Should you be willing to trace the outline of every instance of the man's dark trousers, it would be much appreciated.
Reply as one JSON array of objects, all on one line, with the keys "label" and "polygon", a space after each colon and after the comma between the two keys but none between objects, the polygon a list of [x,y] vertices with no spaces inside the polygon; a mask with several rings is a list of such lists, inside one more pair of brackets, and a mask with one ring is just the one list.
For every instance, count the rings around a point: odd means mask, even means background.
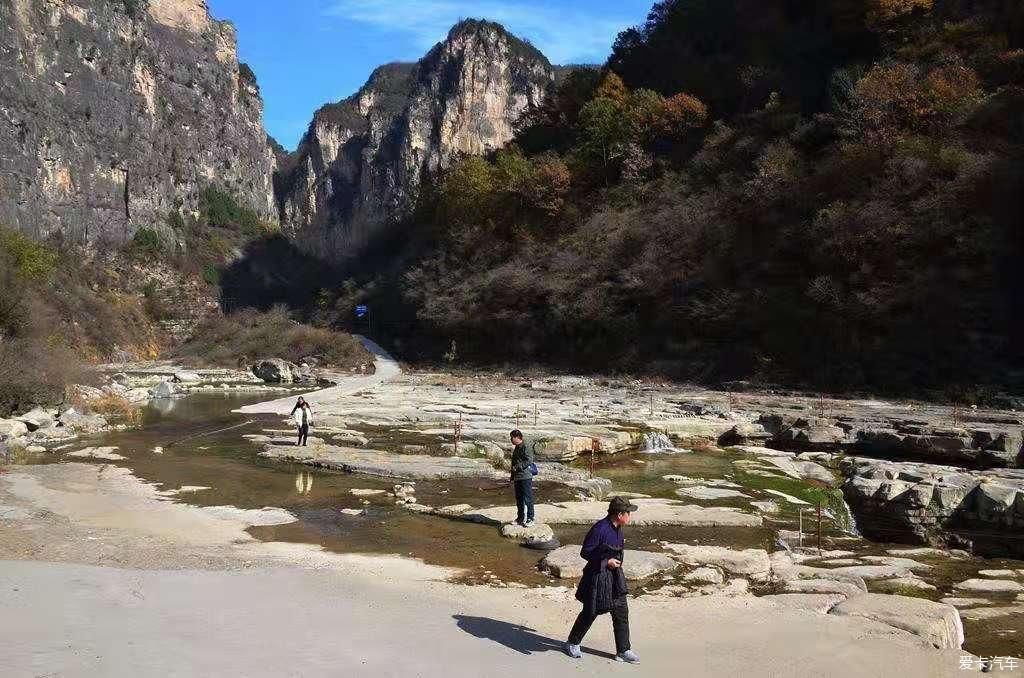
[{"label": "man's dark trousers", "polygon": [[299,428],[297,445],[305,446],[307,441],[308,436],[309,428],[308,424],[302,424]]},{"label": "man's dark trousers", "polygon": [[[627,596],[622,596],[612,601],[611,614],[617,654],[621,654],[631,649],[629,635],[628,611]],[[579,614],[571,630],[568,640],[571,645],[580,645],[584,637],[598,615],[590,614],[584,609]]]},{"label": "man's dark trousers", "polygon": [[514,485],[517,507],[517,522],[524,523],[524,514],[526,520],[535,520],[533,494],[532,479],[514,480]]}]

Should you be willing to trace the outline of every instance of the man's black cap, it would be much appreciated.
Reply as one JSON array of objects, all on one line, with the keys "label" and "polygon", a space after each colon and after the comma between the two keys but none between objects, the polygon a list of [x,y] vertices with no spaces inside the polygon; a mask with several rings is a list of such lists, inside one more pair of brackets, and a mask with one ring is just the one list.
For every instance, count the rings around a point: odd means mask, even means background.
[{"label": "man's black cap", "polygon": [[617,514],[626,512],[631,513],[637,511],[639,507],[636,505],[631,503],[623,497],[615,496],[610,501],[608,509],[608,513],[617,515]]}]

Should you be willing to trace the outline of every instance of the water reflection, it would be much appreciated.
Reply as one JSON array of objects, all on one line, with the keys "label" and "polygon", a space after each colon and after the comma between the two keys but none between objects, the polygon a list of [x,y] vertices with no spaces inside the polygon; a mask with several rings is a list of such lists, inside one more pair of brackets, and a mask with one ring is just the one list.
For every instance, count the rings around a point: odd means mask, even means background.
[{"label": "water reflection", "polygon": [[295,481],[295,487],[299,495],[309,495],[312,489],[314,481],[314,477],[312,473],[302,471],[297,473]]},{"label": "water reflection", "polygon": [[151,400],[149,406],[153,409],[163,415],[170,414],[175,408],[178,400],[173,398],[160,398],[162,399]]}]

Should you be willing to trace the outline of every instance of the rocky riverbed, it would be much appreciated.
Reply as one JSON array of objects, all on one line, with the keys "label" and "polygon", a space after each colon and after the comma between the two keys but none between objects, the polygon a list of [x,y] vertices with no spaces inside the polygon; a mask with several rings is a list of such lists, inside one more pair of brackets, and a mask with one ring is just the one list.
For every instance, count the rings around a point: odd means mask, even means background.
[{"label": "rocky riverbed", "polygon": [[[375,375],[340,379],[338,385],[305,395],[314,406],[316,427],[307,447],[295,447],[288,415],[292,399],[252,404],[265,384],[235,382],[242,388],[202,388],[211,383],[167,380],[167,366],[151,367],[138,378],[179,385],[192,396],[154,401],[143,429],[87,436],[62,449],[48,448],[47,458],[124,467],[156,486],[161,500],[286,516],[248,528],[258,541],[315,544],[330,551],[402,554],[454,569],[456,581],[494,587],[571,586],[581,566],[577,548],[588,525],[602,515],[608,495],[630,495],[641,507],[629,532],[629,565],[635,594],[652,599],[765,599],[825,616],[857,615],[941,647],[963,647],[982,655],[1024,654],[1017,632],[1024,632],[1024,561],[1000,557],[1014,554],[982,547],[990,522],[1009,535],[1014,524],[989,513],[961,530],[933,508],[903,517],[895,508],[907,490],[944,508],[975,506],[978,494],[996,497],[1012,516],[1015,468],[984,468],[981,460],[1003,458],[979,453],[957,465],[924,462],[918,457],[862,448],[854,421],[878,422],[881,415],[941,419],[942,408],[868,401],[831,403],[811,398],[716,393],[697,389],[559,377],[522,383],[495,375],[400,374],[394,365],[380,364]],[[537,480],[538,524],[527,531],[509,526],[515,512],[507,485],[507,432],[522,427],[541,460]],[[993,427],[992,441],[1012,439],[1014,413],[973,412]]]}]

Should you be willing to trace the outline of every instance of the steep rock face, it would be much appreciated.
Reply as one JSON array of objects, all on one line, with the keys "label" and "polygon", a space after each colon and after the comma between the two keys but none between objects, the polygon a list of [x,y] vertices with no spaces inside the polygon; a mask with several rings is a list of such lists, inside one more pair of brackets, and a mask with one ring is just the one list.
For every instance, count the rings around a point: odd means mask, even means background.
[{"label": "steep rock face", "polygon": [[350,98],[318,110],[296,153],[287,160],[275,180],[282,227],[319,253],[336,256],[359,247],[380,228],[401,219],[411,208],[421,181],[462,155],[486,153],[509,143],[524,112],[543,102],[555,72],[545,57],[531,46],[507,33],[500,25],[480,21],[464,21],[453,28],[448,37],[416,64],[390,64],[377,69],[363,88]]},{"label": "steep rock face", "polygon": [[276,219],[271,180],[276,163],[262,125],[262,101],[252,72],[238,63],[234,26],[211,18],[205,0],[6,0],[0,4],[0,222],[40,238],[57,231],[90,242],[116,242],[129,238],[138,227],[164,228],[171,210],[184,213],[196,210],[198,191],[214,183],[236,195],[240,202],[269,219]]}]

